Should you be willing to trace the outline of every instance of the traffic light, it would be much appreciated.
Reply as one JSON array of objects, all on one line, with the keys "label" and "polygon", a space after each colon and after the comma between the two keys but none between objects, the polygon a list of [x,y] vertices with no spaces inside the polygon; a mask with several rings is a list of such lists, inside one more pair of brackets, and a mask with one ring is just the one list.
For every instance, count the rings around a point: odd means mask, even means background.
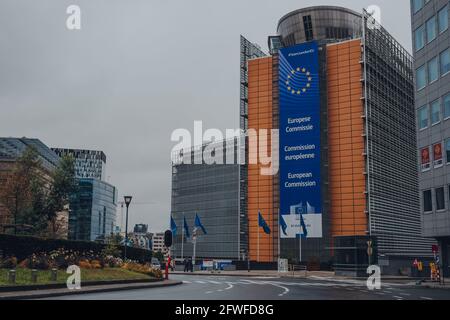
[{"label": "traffic light", "polygon": [[167,230],[164,235],[164,242],[165,246],[169,248],[170,247],[172,246],[172,231],[168,230]]}]

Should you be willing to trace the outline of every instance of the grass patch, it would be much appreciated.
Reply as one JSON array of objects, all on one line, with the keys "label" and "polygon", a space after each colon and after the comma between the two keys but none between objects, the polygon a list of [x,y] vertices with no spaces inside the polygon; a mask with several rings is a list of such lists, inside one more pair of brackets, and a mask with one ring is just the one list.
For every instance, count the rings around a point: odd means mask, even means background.
[{"label": "grass patch", "polygon": [[[145,280],[151,278],[147,275],[119,268],[105,268],[103,269],[81,269],[81,279],[82,283],[86,281],[97,281],[120,280]],[[31,269],[17,268],[16,271],[16,281],[15,285],[32,285],[36,283],[31,283]],[[51,281],[51,270],[39,270],[38,273],[37,284],[48,284],[55,283]],[[8,286],[12,285],[8,281],[8,273],[9,269],[0,269],[0,286]],[[58,270],[57,283],[65,283],[70,275],[63,270]]]}]

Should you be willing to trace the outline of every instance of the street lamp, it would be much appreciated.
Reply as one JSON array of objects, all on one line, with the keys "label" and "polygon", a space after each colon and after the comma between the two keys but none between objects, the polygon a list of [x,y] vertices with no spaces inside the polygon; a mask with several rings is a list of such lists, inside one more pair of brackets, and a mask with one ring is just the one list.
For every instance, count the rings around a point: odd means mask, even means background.
[{"label": "street lamp", "polygon": [[124,261],[126,260],[127,256],[128,237],[128,209],[132,199],[132,196],[124,196],[124,200],[126,205],[126,222],[125,235],[125,239],[124,256]]}]

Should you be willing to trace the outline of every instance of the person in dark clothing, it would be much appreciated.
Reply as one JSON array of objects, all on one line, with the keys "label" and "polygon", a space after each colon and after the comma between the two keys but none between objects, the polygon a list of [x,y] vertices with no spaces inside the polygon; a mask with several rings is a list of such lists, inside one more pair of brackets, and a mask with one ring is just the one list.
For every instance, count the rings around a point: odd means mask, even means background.
[{"label": "person in dark clothing", "polygon": [[187,258],[186,260],[185,258],[183,262],[184,264],[184,272],[188,272],[189,270],[189,266]]}]

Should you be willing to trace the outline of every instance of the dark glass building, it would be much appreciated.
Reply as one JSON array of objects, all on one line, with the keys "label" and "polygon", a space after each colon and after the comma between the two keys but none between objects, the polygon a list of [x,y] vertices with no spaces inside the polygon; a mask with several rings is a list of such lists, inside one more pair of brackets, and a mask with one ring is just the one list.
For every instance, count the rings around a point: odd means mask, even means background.
[{"label": "dark glass building", "polygon": [[103,181],[89,178],[85,179],[78,179],[78,192],[72,196],[70,203],[69,224],[69,239],[90,241],[101,240],[113,233],[116,219],[117,191],[115,187]]},{"label": "dark glass building", "polygon": [[105,180],[106,160],[106,156],[103,151],[91,150],[70,149],[56,148],[52,148],[53,151],[61,157],[65,155],[70,155],[74,157],[75,161],[75,173],[77,178],[94,178],[100,180]]},{"label": "dark glass building", "polygon": [[[206,236],[200,232],[197,239],[196,258],[213,258],[239,260],[242,252],[247,253],[246,243],[241,243],[241,234],[246,235],[247,230],[241,227],[241,219],[239,209],[239,174],[240,166],[235,158],[234,164],[225,164],[225,160],[230,147],[234,149],[236,159],[238,149],[236,140],[230,143],[228,149],[226,141],[218,143],[216,151],[222,153],[224,164],[207,165],[204,158],[201,164],[194,164],[195,154],[201,154],[205,147],[186,151],[184,157],[177,153],[172,156],[172,191],[171,210],[172,216],[177,226],[177,233],[174,239],[173,258],[193,257],[192,231],[193,232],[195,216],[198,215],[207,232]],[[184,217],[190,237],[188,237],[183,227]],[[182,163],[187,157],[191,158],[190,164]]]}]

